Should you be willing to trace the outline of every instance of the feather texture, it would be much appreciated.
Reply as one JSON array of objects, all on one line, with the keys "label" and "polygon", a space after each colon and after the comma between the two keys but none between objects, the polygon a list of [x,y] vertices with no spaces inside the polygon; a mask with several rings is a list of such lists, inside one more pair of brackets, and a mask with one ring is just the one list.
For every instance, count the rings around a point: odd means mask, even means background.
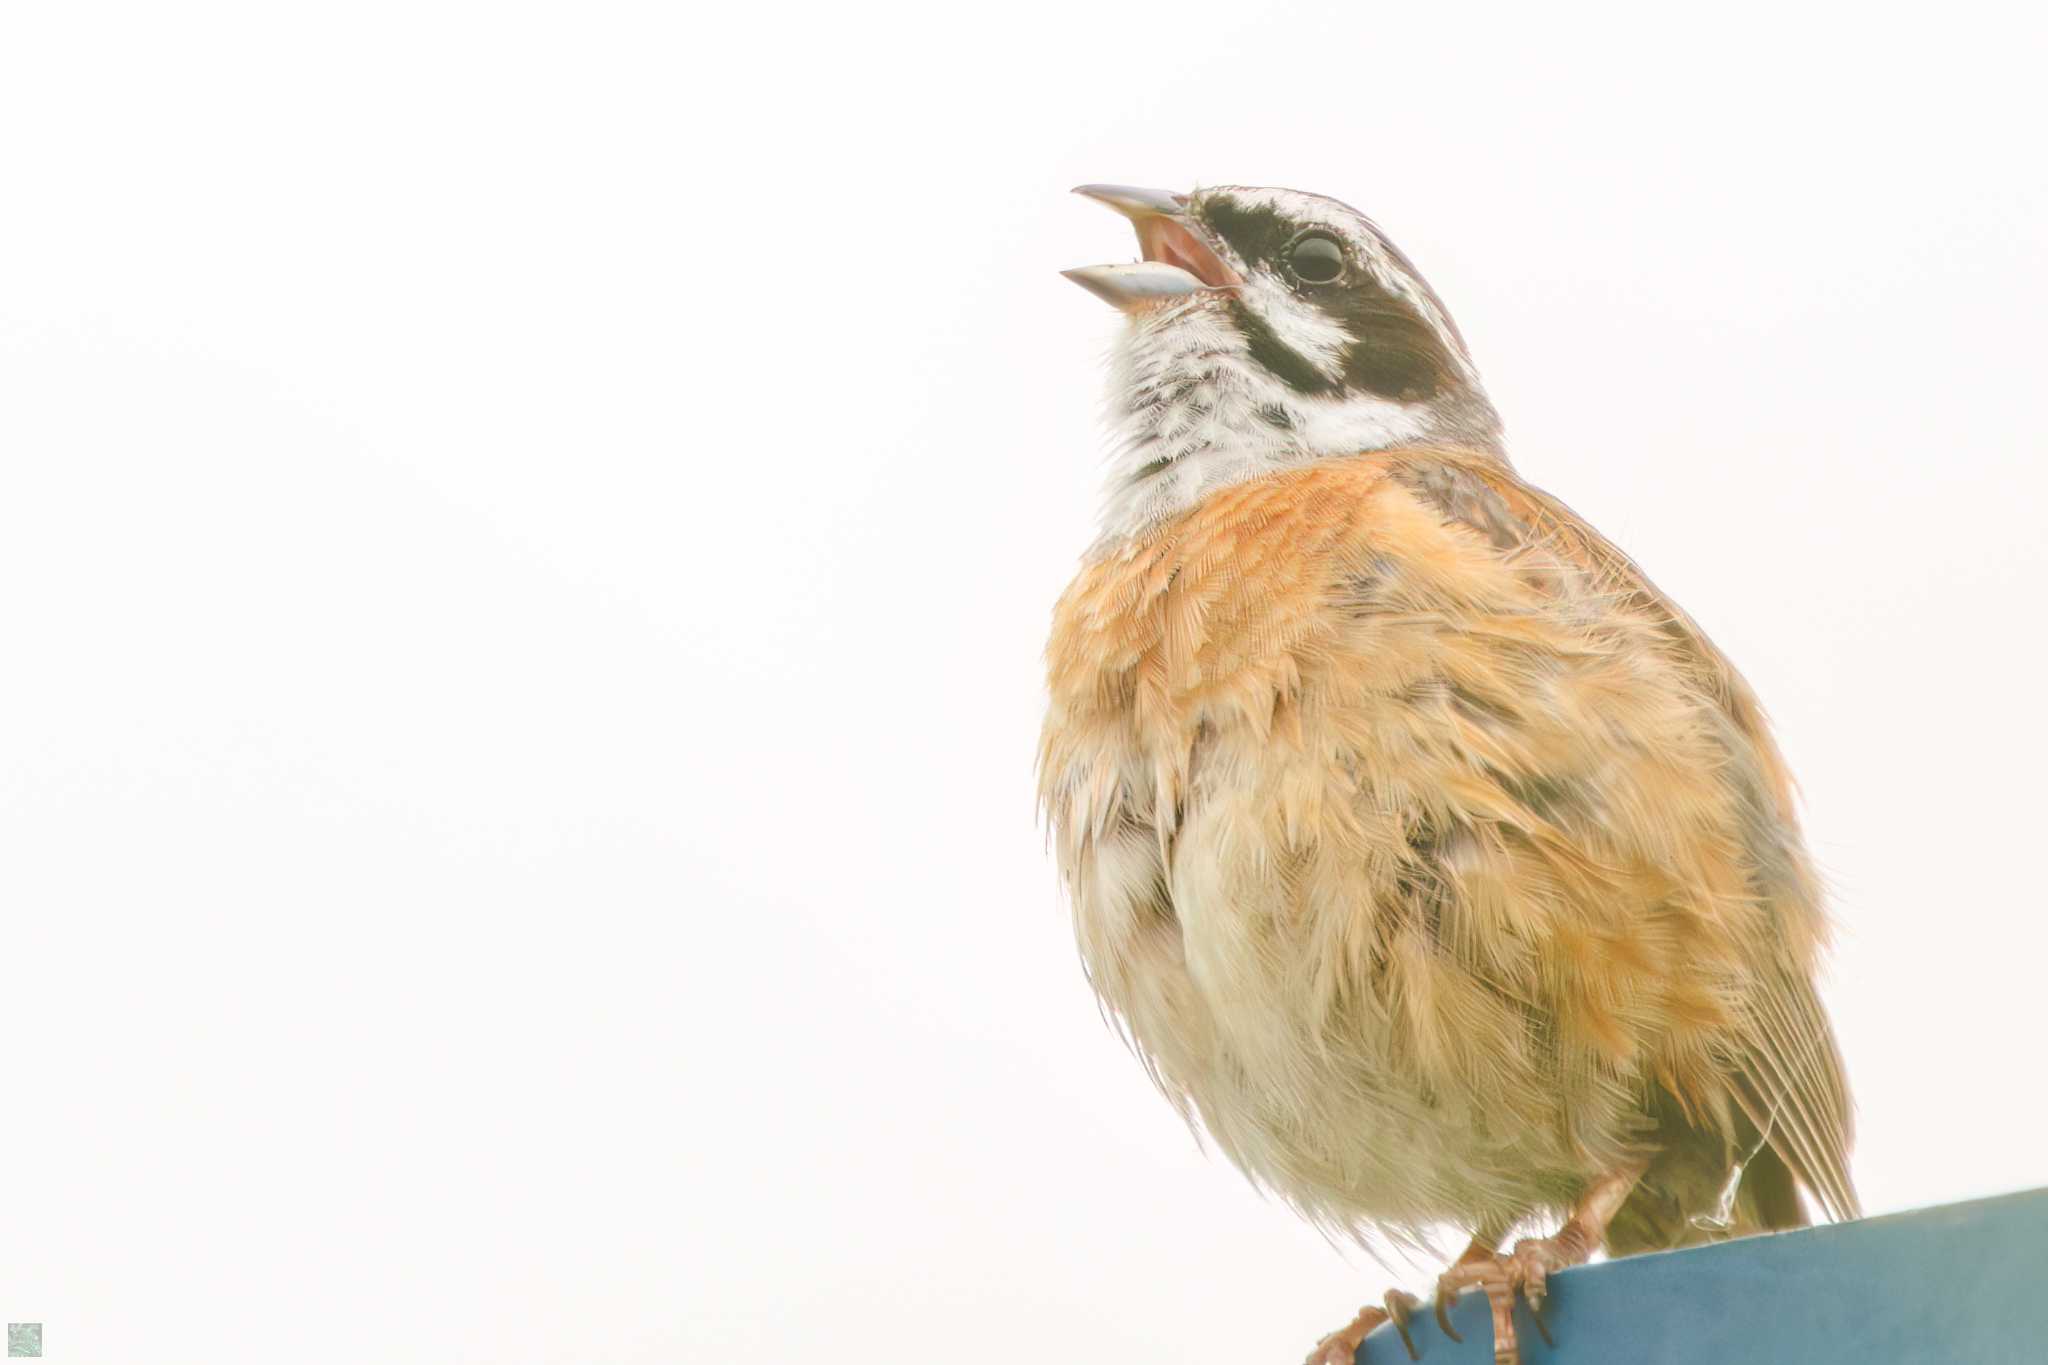
[{"label": "feather texture", "polygon": [[1751,692],[1713,645],[1618,550],[1490,453],[1411,449],[1326,460],[1220,488],[1174,519],[1098,550],[1057,605],[1048,656],[1051,701],[1040,753],[1041,790],[1090,980],[1166,1094],[1248,1174],[1333,1231],[1407,1239],[1440,1222],[1493,1231],[1567,1203],[1595,1176],[1696,1133],[1733,1165],[1758,1138],[1834,1217],[1852,1215],[1849,1106],[1839,1056],[1811,983],[1825,928],[1818,887],[1797,831],[1790,780]]}]

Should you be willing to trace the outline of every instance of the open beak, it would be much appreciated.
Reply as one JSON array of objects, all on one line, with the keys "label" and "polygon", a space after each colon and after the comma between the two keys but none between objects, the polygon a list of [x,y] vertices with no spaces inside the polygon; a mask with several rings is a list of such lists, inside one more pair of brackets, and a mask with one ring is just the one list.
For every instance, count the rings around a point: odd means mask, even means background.
[{"label": "open beak", "polygon": [[1161,190],[1113,185],[1083,185],[1073,191],[1107,205],[1130,220],[1137,234],[1142,260],[1136,264],[1091,266],[1062,271],[1064,276],[1125,311],[1209,291],[1235,287],[1244,281],[1210,246],[1186,213],[1186,196]]}]

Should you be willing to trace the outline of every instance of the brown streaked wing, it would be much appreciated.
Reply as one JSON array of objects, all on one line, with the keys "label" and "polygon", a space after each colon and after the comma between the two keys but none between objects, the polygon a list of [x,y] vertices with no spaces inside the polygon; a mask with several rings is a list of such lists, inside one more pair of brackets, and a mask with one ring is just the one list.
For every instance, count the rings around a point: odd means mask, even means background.
[{"label": "brown streaked wing", "polygon": [[[1833,1220],[1860,1217],[1861,1208],[1848,1173],[1848,1154],[1853,1138],[1853,1114],[1838,1044],[1806,970],[1796,962],[1783,962],[1755,985],[1748,1042],[1731,1078],[1738,1104]],[[1696,623],[1653,584],[1636,563],[1555,497],[1531,487],[1491,461],[1448,459],[1445,464],[1484,483],[1542,540],[1663,621],[1671,643],[1748,742],[1754,760],[1769,784],[1779,819],[1796,828],[1793,781],[1754,693]],[[1817,903],[1779,906],[1778,922],[1812,942],[1823,934]],[[1800,945],[1788,942],[1785,953],[1797,959]],[[1483,531],[1498,534],[1491,518]]]}]

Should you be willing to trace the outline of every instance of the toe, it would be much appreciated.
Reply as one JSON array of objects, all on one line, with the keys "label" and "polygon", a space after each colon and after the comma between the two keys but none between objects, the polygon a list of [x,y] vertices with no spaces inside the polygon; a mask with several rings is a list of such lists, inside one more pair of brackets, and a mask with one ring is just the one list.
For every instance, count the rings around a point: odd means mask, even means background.
[{"label": "toe", "polygon": [[1390,1310],[1377,1306],[1363,1307],[1350,1324],[1325,1336],[1308,1355],[1304,1365],[1355,1365],[1357,1353],[1366,1335],[1390,1317]]}]

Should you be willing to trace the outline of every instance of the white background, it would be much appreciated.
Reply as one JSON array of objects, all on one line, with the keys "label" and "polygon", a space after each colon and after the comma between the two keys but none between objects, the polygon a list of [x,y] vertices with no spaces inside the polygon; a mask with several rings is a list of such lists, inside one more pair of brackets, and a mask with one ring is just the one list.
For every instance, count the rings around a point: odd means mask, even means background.
[{"label": "white background", "polygon": [[1862,1109],[1855,1172],[1875,1212],[2048,1183],[2040,1087],[2044,694],[2044,28],[2016,6],[1875,9],[1334,5],[684,7],[671,4],[22,4],[0,10],[0,1182],[0,1315],[46,1322],[49,1359],[69,1362],[1292,1361],[1389,1274],[1334,1251],[1194,1145],[1094,1013],[1031,805],[1047,610],[1089,535],[1099,469],[1098,362],[1115,318],[1054,271],[1133,255],[1123,224],[1065,190],[1077,181],[1278,183],[1338,195],[1377,217],[1455,308],[1508,422],[1517,464],[1622,541],[1736,658],[1774,710],[1844,925],[1829,989]]}]

